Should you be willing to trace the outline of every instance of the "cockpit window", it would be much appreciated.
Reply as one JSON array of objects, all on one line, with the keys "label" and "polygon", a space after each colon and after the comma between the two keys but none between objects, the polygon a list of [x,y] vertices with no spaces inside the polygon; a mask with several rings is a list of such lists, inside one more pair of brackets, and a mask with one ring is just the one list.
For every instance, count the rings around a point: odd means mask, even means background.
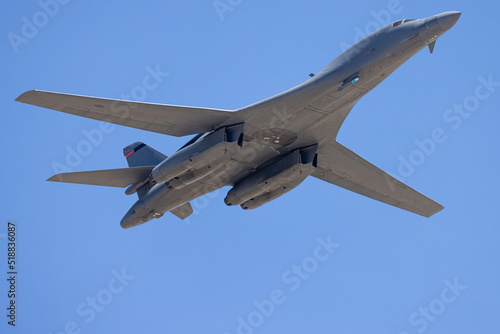
[{"label": "cockpit window", "polygon": [[400,20],[398,21],[397,21],[393,23],[393,27],[396,27],[402,24],[404,20]]},{"label": "cockpit window", "polygon": [[413,21],[415,21],[415,19],[403,19],[405,20],[400,20],[393,23],[392,27],[396,27],[403,24]]}]

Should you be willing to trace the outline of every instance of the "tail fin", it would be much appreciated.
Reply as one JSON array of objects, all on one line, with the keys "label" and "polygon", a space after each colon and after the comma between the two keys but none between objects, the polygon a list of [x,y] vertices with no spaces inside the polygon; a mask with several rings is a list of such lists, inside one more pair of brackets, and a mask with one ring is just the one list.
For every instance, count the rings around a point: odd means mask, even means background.
[{"label": "tail fin", "polygon": [[[124,156],[126,157],[129,167],[143,167],[150,166],[154,167],[164,161],[167,157],[166,155],[141,142],[136,142],[128,146],[123,149]],[[144,194],[148,192],[153,185],[149,182],[146,182],[147,177],[140,182],[133,185],[127,189],[126,194],[131,194],[137,192],[138,197],[141,198]]]},{"label": "tail fin", "polygon": [[127,160],[129,167],[156,166],[167,158],[167,156],[160,152],[141,142],[136,142],[128,146],[123,149],[123,152]]}]

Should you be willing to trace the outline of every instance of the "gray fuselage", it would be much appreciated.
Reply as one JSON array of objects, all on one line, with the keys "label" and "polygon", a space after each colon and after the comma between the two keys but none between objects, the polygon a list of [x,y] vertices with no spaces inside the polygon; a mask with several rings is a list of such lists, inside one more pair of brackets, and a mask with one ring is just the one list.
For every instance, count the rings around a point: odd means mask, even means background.
[{"label": "gray fuselage", "polygon": [[155,185],[135,203],[122,220],[121,225],[125,228],[135,226],[162,215],[196,198],[226,186],[233,186],[260,167],[297,148],[317,144],[319,160],[322,146],[335,141],[342,124],[357,101],[379,84],[410,58],[424,48],[432,43],[455,23],[448,12],[424,19],[398,21],[382,28],[362,39],[334,60],[308,81],[287,91],[241,109],[225,122],[222,126],[241,123],[247,113],[252,115],[252,126],[244,126],[244,145],[224,167],[205,177],[181,189],[170,189],[163,183]]}]

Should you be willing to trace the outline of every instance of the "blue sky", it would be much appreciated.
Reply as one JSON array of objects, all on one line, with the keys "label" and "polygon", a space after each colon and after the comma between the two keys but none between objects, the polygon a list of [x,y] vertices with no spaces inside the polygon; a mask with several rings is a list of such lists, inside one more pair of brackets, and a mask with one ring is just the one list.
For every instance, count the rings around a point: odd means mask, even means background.
[{"label": "blue sky", "polygon": [[[0,286],[1,333],[498,333],[500,328],[499,211],[498,107],[500,100],[498,5],[493,1],[365,0],[355,2],[220,0],[218,13],[212,0],[131,2],[126,1],[46,1],[3,2],[1,26],[2,90],[3,192],[0,231],[2,278]],[[242,107],[300,84],[340,54],[343,47],[382,23],[403,18],[423,18],[452,9],[464,12],[456,26],[438,40],[433,56],[424,49],[357,104],[346,121],[337,140],[354,151],[445,206],[444,210],[428,220],[311,178],[290,193],[252,212],[224,205],[225,188],[193,202],[196,212],[186,223],[170,214],[131,230],[123,230],[118,223],[136,199],[119,189],[45,182],[59,165],[75,171],[127,167],[121,149],[140,140],[169,155],[187,140],[117,126],[104,128],[99,122],[14,102],[23,91],[37,89],[110,98],[133,98],[150,102],[232,109]],[[7,326],[7,221],[17,223],[17,327]],[[145,91],[142,79],[152,71],[159,73],[156,88]],[[436,130],[446,138],[422,149]],[[87,135],[100,133],[89,146]],[[453,111],[464,105],[463,117]]]}]

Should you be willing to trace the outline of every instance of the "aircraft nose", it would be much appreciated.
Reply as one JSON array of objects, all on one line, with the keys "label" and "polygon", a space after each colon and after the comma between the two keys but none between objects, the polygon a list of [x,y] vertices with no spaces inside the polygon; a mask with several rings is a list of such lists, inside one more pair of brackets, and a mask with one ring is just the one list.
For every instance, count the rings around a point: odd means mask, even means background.
[{"label": "aircraft nose", "polygon": [[447,31],[453,27],[456,23],[460,17],[462,13],[457,11],[452,11],[443,13],[437,15],[437,22],[439,26],[443,31]]}]

